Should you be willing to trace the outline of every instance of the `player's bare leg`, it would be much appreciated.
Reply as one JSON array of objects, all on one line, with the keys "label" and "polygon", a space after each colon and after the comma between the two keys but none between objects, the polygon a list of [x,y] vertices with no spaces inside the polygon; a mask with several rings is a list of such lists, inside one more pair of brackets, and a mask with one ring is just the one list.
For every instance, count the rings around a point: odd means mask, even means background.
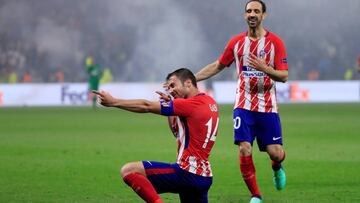
[{"label": "player's bare leg", "polygon": [[261,202],[261,194],[257,185],[255,171],[255,167],[252,158],[252,147],[250,143],[248,142],[240,142],[239,145],[239,153],[240,169],[244,180],[248,188],[251,193],[252,197],[250,202]]},{"label": "player's bare leg", "polygon": [[274,184],[277,190],[281,190],[285,187],[286,183],[286,177],[285,172],[283,168],[282,163],[285,158],[285,152],[282,147],[283,146],[278,144],[274,144],[272,145],[268,145],[266,149],[268,154],[269,154],[270,158],[272,161],[272,168],[274,172]]},{"label": "player's bare leg", "polygon": [[162,201],[154,188],[149,180],[147,179],[144,167],[142,162],[132,162],[126,164],[121,168],[120,173],[125,183],[131,187],[141,198],[147,202],[156,203],[162,203]]}]

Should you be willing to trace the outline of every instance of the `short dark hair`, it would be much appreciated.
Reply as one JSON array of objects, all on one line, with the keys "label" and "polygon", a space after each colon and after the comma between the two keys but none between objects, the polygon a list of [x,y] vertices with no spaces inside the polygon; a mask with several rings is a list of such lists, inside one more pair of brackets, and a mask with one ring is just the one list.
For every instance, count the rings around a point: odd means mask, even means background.
[{"label": "short dark hair", "polygon": [[247,5],[251,2],[257,2],[261,4],[262,6],[262,12],[265,13],[266,13],[266,4],[261,0],[250,0],[246,3],[245,7],[245,11],[246,11]]},{"label": "short dark hair", "polygon": [[185,68],[181,68],[172,72],[167,75],[166,80],[168,80],[174,75],[179,78],[180,81],[184,83],[186,80],[190,79],[192,84],[196,87],[197,87],[197,84],[195,75],[189,69]]}]

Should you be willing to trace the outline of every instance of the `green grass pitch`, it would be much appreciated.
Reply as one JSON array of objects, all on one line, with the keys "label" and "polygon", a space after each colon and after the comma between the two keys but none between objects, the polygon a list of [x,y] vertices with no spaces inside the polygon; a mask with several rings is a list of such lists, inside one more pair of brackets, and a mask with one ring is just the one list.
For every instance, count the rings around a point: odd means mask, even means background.
[{"label": "green grass pitch", "polygon": [[[138,196],[122,182],[119,176],[119,167],[129,161],[150,160],[174,162],[176,154],[176,143],[168,128],[166,118],[149,114],[135,114],[116,109],[100,108],[95,111],[90,108],[0,108],[0,202],[141,202]],[[273,186],[270,162],[266,154],[258,152],[257,146],[254,146],[254,161],[256,166],[258,183],[265,202],[360,202],[360,103],[355,104],[304,104],[280,105],[280,114],[282,122],[285,147],[287,158],[284,165],[287,174],[287,187],[279,193]],[[232,105],[220,106],[221,116],[218,136],[210,159],[213,167],[214,181],[209,194],[209,202],[232,203],[249,202],[249,193],[241,177],[238,162],[238,148],[233,144],[232,121]],[[165,194],[161,197],[167,202],[179,202],[177,194]]]}]

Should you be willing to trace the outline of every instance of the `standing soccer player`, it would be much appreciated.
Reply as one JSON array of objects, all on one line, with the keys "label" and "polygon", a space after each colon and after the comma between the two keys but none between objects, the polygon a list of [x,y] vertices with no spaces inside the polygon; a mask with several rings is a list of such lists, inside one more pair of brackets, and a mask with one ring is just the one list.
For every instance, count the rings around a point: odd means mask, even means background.
[{"label": "standing soccer player", "polygon": [[236,92],[236,99],[234,107],[234,143],[239,146],[239,155],[240,167],[243,178],[252,196],[250,203],[262,202],[261,194],[256,181],[255,169],[252,157],[252,149],[253,141],[256,139],[260,151],[266,151],[272,161],[272,168],[274,172],[274,182],[276,189],[281,190],[285,187],[286,181],[285,173],[281,163],[285,158],[285,153],[282,146],[282,134],[275,88],[275,81],[286,82],[288,78],[288,69],[286,51],[282,40],[277,36],[263,27],[262,22],[266,16],[266,6],[264,2],[260,0],[251,0],[246,3],[244,17],[248,25],[248,30],[238,35],[231,38],[222,54],[217,61],[202,68],[196,75],[198,81],[206,79],[215,75],[230,65],[235,61],[236,67],[238,74],[238,84]]},{"label": "standing soccer player", "polygon": [[92,104],[93,108],[96,108],[96,95],[93,94],[92,91],[93,90],[97,91],[99,87],[99,83],[102,73],[99,65],[94,63],[94,61],[92,57],[87,57],[85,63],[87,72],[89,77],[88,80],[88,85],[89,97],[92,101]]},{"label": "standing soccer player", "polygon": [[177,161],[173,164],[151,161],[133,162],[125,164],[121,170],[121,175],[125,183],[129,185],[141,198],[147,202],[162,202],[158,194],[167,192],[178,193],[180,198],[181,202],[208,202],[208,191],[212,183],[212,171],[208,159],[216,137],[219,121],[217,104],[211,97],[206,95],[198,90],[195,76],[190,70],[182,68],[175,71],[169,74],[166,79],[166,86],[173,99],[163,93],[159,92],[161,101],[133,100],[126,100],[113,98],[109,93],[102,91],[100,92],[94,91],[99,97],[102,105],[109,107],[115,107],[129,111],[140,113],[150,113],[159,114],[167,116],[175,116],[176,122],[178,148]]}]

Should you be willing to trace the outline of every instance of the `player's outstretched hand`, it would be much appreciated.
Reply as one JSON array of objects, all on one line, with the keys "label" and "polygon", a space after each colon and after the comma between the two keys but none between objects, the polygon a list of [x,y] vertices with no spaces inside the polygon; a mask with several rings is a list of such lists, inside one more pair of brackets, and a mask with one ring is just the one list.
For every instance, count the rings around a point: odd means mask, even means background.
[{"label": "player's outstretched hand", "polygon": [[116,100],[114,97],[107,92],[105,91],[100,91],[92,90],[92,93],[98,96],[99,101],[101,105],[108,107],[112,107]]},{"label": "player's outstretched hand", "polygon": [[156,92],[159,96],[159,98],[160,100],[169,101],[171,100],[171,96],[160,91],[156,91]]}]

